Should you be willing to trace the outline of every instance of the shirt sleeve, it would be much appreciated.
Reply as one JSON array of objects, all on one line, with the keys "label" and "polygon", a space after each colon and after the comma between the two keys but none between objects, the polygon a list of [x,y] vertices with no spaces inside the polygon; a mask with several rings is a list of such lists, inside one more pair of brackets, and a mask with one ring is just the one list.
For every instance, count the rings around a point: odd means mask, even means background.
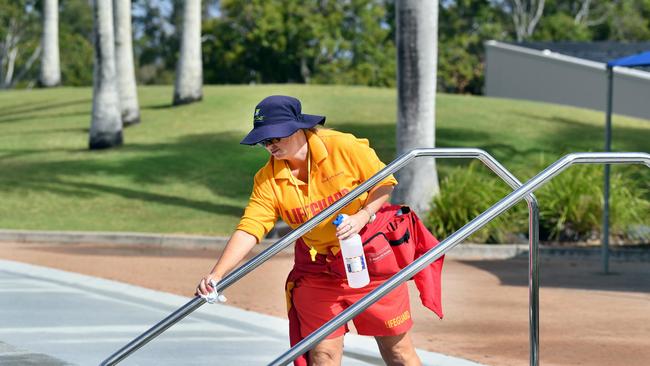
[{"label": "shirt sleeve", "polygon": [[[366,139],[357,139],[355,143],[351,147],[350,155],[354,158],[352,160],[356,165],[362,181],[366,181],[386,166],[378,157],[374,149],[369,146],[369,141]],[[398,183],[394,176],[391,174],[375,186],[377,187],[387,185],[396,186]]]},{"label": "shirt sleeve", "polygon": [[244,231],[256,237],[259,244],[262,239],[273,227],[279,215],[278,213],[275,195],[272,188],[271,181],[272,177],[270,177],[262,171],[255,174],[254,185],[249,202],[239,223],[236,229]]}]

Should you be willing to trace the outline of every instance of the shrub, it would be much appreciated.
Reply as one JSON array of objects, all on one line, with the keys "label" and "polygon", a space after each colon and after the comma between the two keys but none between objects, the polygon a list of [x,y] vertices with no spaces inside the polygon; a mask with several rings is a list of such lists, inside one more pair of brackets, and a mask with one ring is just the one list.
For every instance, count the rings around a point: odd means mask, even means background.
[{"label": "shrub", "polygon": [[[540,205],[540,239],[556,241],[600,241],[602,225],[603,195],[603,165],[587,165],[571,167],[551,180],[535,192]],[[433,198],[431,208],[424,221],[428,228],[439,238],[444,238],[456,231],[508,194],[513,191],[499,180],[476,169],[478,162],[472,162],[468,168],[456,168],[441,181],[441,194]],[[623,169],[613,168],[611,176],[610,201],[610,238],[612,243],[630,242],[638,240],[647,242],[650,235],[647,229],[650,204],[647,180],[634,178]],[[527,234],[527,211],[525,203],[518,203],[469,238],[474,242],[500,243],[512,241]]]},{"label": "shrub", "polygon": [[[543,239],[563,241],[581,241],[600,238],[602,226],[603,198],[603,167],[599,165],[573,166],[550,181],[543,187],[538,190],[537,195],[540,206],[540,223]],[[643,225],[650,208],[650,202],[644,198],[647,194],[647,188],[639,185],[635,180],[614,167],[610,176],[610,233],[614,239],[630,239],[629,231],[634,225]]]},{"label": "shrub", "polygon": [[[426,225],[434,235],[441,239],[446,237],[459,229],[512,191],[507,185],[494,176],[490,177],[476,168],[480,164],[474,161],[466,168],[458,168],[454,170],[441,181],[441,193],[432,199],[431,208],[424,221]],[[499,216],[490,223],[472,235],[470,241],[477,242],[500,243],[507,241],[512,241],[511,234],[527,232],[527,212],[525,203],[519,203]]]}]

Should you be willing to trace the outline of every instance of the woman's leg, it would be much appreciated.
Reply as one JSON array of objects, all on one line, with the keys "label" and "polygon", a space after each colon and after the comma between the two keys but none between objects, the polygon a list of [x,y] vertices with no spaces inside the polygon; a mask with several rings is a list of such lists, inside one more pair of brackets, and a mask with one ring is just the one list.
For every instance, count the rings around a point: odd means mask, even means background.
[{"label": "woman's leg", "polygon": [[343,349],[343,336],[341,336],[336,338],[323,340],[308,352],[310,366],[337,366],[341,365]]},{"label": "woman's leg", "polygon": [[408,332],[402,334],[393,336],[375,336],[380,352],[385,363],[389,366],[421,366],[421,362],[416,352]]},{"label": "woman's leg", "polygon": [[[302,278],[293,290],[293,305],[296,311],[302,337],[306,337],[335,316],[344,310],[343,305],[338,301],[342,279],[332,279],[325,276],[317,276],[309,275]],[[347,330],[347,326],[343,325],[315,346],[308,354],[310,366],[319,366],[340,365],[343,351],[343,337]]]}]

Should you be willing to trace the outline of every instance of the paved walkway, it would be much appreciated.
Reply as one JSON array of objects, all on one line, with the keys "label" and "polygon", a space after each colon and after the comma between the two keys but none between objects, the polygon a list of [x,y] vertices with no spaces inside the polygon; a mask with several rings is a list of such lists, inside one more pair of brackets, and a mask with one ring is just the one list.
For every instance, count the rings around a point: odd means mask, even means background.
[{"label": "paved walkway", "polygon": [[[183,297],[89,276],[0,259],[0,365],[96,365],[125,344],[189,300]],[[203,307],[133,354],[120,364],[127,365],[265,365],[288,349],[287,320],[223,305]],[[346,338],[344,365],[382,365],[374,340],[349,334]],[[425,365],[478,366],[475,363],[430,352],[417,350]]]}]

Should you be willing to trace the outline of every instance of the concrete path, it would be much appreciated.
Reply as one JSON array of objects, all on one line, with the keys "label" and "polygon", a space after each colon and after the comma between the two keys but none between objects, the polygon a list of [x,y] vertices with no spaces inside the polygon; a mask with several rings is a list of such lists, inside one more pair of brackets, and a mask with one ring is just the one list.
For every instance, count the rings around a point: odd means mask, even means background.
[{"label": "concrete path", "polygon": [[[96,365],[141,333],[191,299],[113,281],[42,267],[10,261],[0,260],[0,365]],[[288,349],[287,320],[243,310],[225,305],[205,305],[195,312],[123,361],[122,365],[265,365]],[[344,365],[382,365],[373,339],[349,334],[346,338]],[[478,366],[473,362],[429,352],[417,350],[425,365],[456,366]]]}]

